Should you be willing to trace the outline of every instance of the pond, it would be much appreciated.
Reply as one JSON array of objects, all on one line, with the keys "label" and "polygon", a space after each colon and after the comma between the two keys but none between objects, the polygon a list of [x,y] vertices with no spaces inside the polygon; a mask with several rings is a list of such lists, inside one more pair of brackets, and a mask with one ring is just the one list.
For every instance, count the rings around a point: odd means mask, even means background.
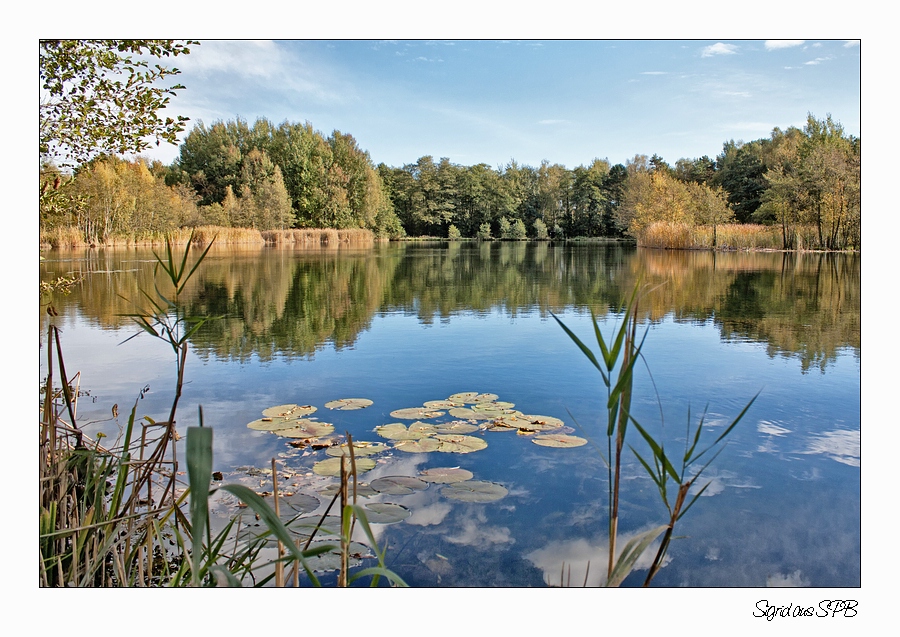
[{"label": "pond", "polygon": [[[407,243],[367,249],[213,248],[182,297],[191,314],[218,316],[192,336],[177,429],[197,424],[198,405],[215,433],[214,471],[264,491],[272,482],[259,473],[276,458],[286,486],[316,496],[320,513],[331,499],[322,493],[337,479],[314,470],[327,451],[293,447],[289,438],[247,427],[269,407],[292,404],[316,406],[309,418],[334,424],[335,433],[388,446],[359,480],[367,484],[391,476],[420,477],[430,469],[459,467],[477,481],[502,486],[498,499],[474,502],[435,481],[407,493],[375,492],[360,501],[399,504],[407,517],[374,526],[389,567],[415,587],[508,587],[598,584],[607,548],[606,392],[598,372],[552,317],[553,313],[596,351],[591,312],[608,337],[622,318],[618,309],[638,281],[654,288],[638,307],[646,337],[636,374],[632,414],[673,450],[683,449],[688,421],[693,428],[703,413],[710,443],[758,392],[759,396],[703,476],[709,485],[679,525],[667,561],[652,583],[657,587],[860,586],[860,259],[858,255],[655,251],[600,243]],[[154,257],[150,250],[45,252],[41,279],[80,272],[84,280],[68,295],[54,296],[55,319],[41,311],[41,379],[46,376],[46,325],[51,319],[60,327],[67,370],[82,372],[79,417],[88,432],[114,436],[137,400],[137,415],[165,421],[174,391],[175,363],[171,347],[140,332],[128,317],[142,289],[152,290]],[[534,444],[536,436],[480,429],[467,433],[487,446],[464,453],[404,449],[375,431],[382,425],[460,421],[448,412],[437,418],[403,419],[390,413],[465,392],[494,395],[523,413],[563,420],[565,431],[590,443],[564,449]],[[633,453],[625,450],[618,541],[668,521],[656,489]],[[363,397],[373,404],[357,410],[328,409],[326,402]],[[650,552],[623,586],[641,586]],[[632,428],[627,441],[643,454],[648,448]]]}]

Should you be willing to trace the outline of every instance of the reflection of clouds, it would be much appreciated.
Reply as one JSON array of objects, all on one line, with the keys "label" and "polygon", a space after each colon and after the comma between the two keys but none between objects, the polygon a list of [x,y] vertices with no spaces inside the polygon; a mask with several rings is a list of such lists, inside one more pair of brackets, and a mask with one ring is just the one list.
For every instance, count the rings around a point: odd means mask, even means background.
[{"label": "reflection of clouds", "polygon": [[805,454],[823,454],[832,459],[845,464],[856,467],[860,467],[860,431],[842,430],[837,430],[816,434],[808,443],[807,449],[801,452]]},{"label": "reflection of clouds", "polygon": [[809,579],[802,576],[801,572],[799,569],[790,574],[783,574],[779,573],[767,577],[766,582],[766,587],[808,587],[810,583]]},{"label": "reflection of clouds", "polygon": [[758,423],[757,429],[760,433],[777,436],[782,436],[791,432],[792,431],[772,422],[763,420]]},{"label": "reflection of clouds", "polygon": [[701,496],[713,496],[722,493],[726,487],[731,488],[760,489],[761,485],[757,485],[746,479],[741,479],[733,472],[725,470],[718,470],[714,468],[710,468],[703,472],[700,478],[694,484],[689,493],[692,496],[701,489],[708,483],[709,485]]},{"label": "reflection of clouds", "polygon": [[763,439],[757,447],[756,451],[759,453],[779,453],[779,449],[775,442],[775,437],[780,437],[790,433],[790,430],[774,422],[765,420],[760,420],[757,425],[757,431],[762,434],[769,437]]},{"label": "reflection of clouds", "polygon": [[422,526],[440,525],[452,509],[451,505],[445,502],[437,502],[437,503],[419,508],[412,509],[413,513],[406,521],[407,523]]},{"label": "reflection of clouds", "polygon": [[[603,539],[598,542],[591,542],[583,537],[571,540],[554,541],[523,556],[543,572],[544,581],[549,585],[560,585],[561,574],[565,572],[563,585],[568,586],[601,586],[606,580],[609,546],[608,539]],[[633,571],[647,570],[651,566],[659,546],[659,541],[655,541],[643,552],[634,566]],[[653,528],[653,524],[630,533],[619,533],[616,546],[622,547],[634,537]],[[667,554],[663,561],[663,566],[669,563],[670,558]]]},{"label": "reflection of clouds", "polygon": [[515,542],[508,527],[486,526],[487,519],[483,511],[479,511],[475,517],[469,516],[462,521],[461,528],[455,535],[447,535],[445,539],[454,544],[486,548],[492,545],[507,545]]}]

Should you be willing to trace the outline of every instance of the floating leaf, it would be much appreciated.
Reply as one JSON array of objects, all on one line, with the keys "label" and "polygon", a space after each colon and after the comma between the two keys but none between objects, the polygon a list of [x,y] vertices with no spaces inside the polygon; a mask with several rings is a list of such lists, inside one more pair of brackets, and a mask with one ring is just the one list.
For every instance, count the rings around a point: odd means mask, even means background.
[{"label": "floating leaf", "polygon": [[292,438],[317,438],[334,432],[334,426],[329,423],[301,419],[294,422],[295,426],[291,428],[281,429],[276,430],[277,435]]},{"label": "floating leaf", "polygon": [[309,405],[286,404],[265,409],[262,413],[264,417],[289,419],[292,418],[300,418],[318,411],[316,407]]},{"label": "floating leaf", "polygon": [[493,420],[492,426],[507,427],[518,429],[520,426],[530,424],[530,421],[520,411],[510,410],[509,412],[499,416]]},{"label": "floating leaf", "polygon": [[508,494],[508,490],[503,486],[493,482],[483,481],[467,480],[467,481],[452,483],[442,489],[441,494],[453,499],[469,502],[476,502],[483,503],[495,501],[504,497]]},{"label": "floating leaf", "polygon": [[516,405],[510,402],[482,402],[476,404],[471,408],[475,411],[484,412],[490,412],[510,410]]},{"label": "floating leaf", "polygon": [[435,426],[435,432],[442,434],[465,434],[474,432],[479,430],[479,426],[464,422],[453,422],[449,423],[439,424]]},{"label": "floating leaf", "polygon": [[[356,489],[356,495],[359,497],[371,497],[379,494],[379,492],[372,488],[369,484],[363,483],[358,483]],[[318,493],[327,497],[332,497],[340,490],[340,484],[336,483],[328,486],[319,490]],[[353,493],[352,482],[348,490],[348,497],[352,499]]]},{"label": "floating leaf", "polygon": [[434,400],[432,401],[427,401],[423,404],[425,408],[436,410],[445,409],[449,409],[457,407],[461,407],[464,403],[450,400]]},{"label": "floating leaf", "polygon": [[269,431],[275,431],[285,429],[293,428],[298,426],[296,419],[291,419],[264,417],[264,418],[253,421],[247,424],[247,427],[254,430]]},{"label": "floating leaf", "polygon": [[455,418],[460,418],[470,420],[489,420],[493,418],[493,416],[482,412],[477,412],[469,408],[458,407],[456,408],[450,409],[448,413]]},{"label": "floating leaf", "polygon": [[417,422],[411,424],[408,428],[401,423],[394,423],[377,427],[375,431],[380,436],[392,440],[417,440],[437,433],[434,426],[424,423]]},{"label": "floating leaf", "polygon": [[302,537],[308,537],[315,531],[316,538],[340,538],[341,521],[340,516],[332,515],[327,515],[323,521],[321,515],[312,515],[298,518],[288,525],[288,530]]},{"label": "floating leaf", "polygon": [[[306,559],[306,562],[310,569],[316,572],[324,572],[338,570],[341,568],[341,557],[339,545],[334,549]],[[359,542],[353,541],[348,546],[348,551],[349,555],[348,566],[352,567],[361,565],[361,558],[372,558],[374,555],[369,547]],[[335,545],[335,540],[314,540],[310,545],[310,550],[322,545]]]},{"label": "floating leaf", "polygon": [[518,426],[510,424],[501,419],[492,421],[487,427],[485,431],[496,432],[509,432],[518,431]]},{"label": "floating leaf", "polygon": [[358,410],[372,405],[373,401],[362,398],[344,398],[326,403],[325,407],[330,409],[347,410]]},{"label": "floating leaf", "polygon": [[403,451],[414,453],[426,453],[440,450],[442,442],[432,437],[425,437],[420,439],[400,440],[396,442],[394,448]]},{"label": "floating leaf", "polygon": [[461,403],[472,404],[479,402],[475,399],[480,395],[478,392],[461,392],[452,395],[448,397],[448,400]]},{"label": "floating leaf", "polygon": [[[313,464],[313,472],[318,475],[327,476],[340,476],[341,457],[332,457]],[[357,472],[364,472],[370,470],[375,467],[376,462],[370,458],[360,458],[355,461]],[[348,458],[345,462],[345,466],[348,472],[350,471],[350,463]]]},{"label": "floating leaf", "polygon": [[532,442],[542,446],[566,448],[573,447],[578,447],[586,444],[587,440],[577,436],[554,434],[544,434],[535,437]]},{"label": "floating leaf", "polygon": [[[317,509],[320,504],[319,500],[313,496],[303,493],[290,493],[286,494],[279,494],[279,506],[282,517],[287,516],[289,520],[298,513],[303,514],[309,513]],[[274,496],[267,494],[262,499],[274,509]]]},{"label": "floating leaf", "polygon": [[547,431],[560,428],[564,426],[564,422],[560,419],[548,416],[534,415],[524,415],[520,418],[529,422],[526,426],[520,425],[520,428],[527,428],[536,431]]},{"label": "floating leaf", "polygon": [[469,480],[473,477],[473,473],[467,470],[456,467],[451,468],[432,468],[421,471],[420,476],[421,480],[428,482],[447,484]]},{"label": "floating leaf", "polygon": [[431,410],[425,407],[414,407],[401,409],[390,412],[391,417],[406,419],[432,419],[444,415],[444,411]]},{"label": "floating leaf", "polygon": [[427,488],[428,483],[418,478],[407,476],[387,476],[373,480],[370,484],[373,489],[381,493],[392,495],[408,495],[420,490]]},{"label": "floating leaf", "polygon": [[379,502],[366,505],[366,518],[369,523],[380,524],[391,524],[399,522],[407,518],[411,515],[411,511],[407,508],[399,504]]},{"label": "floating leaf", "polygon": [[[383,443],[377,442],[353,441],[354,457],[358,458],[373,455],[387,450],[390,448]],[[330,447],[326,449],[326,455],[333,457],[339,457],[342,455],[349,457],[349,446],[345,443],[340,445]]]},{"label": "floating leaf", "polygon": [[498,395],[490,393],[483,393],[475,396],[473,400],[477,403],[483,403],[492,402],[498,400]]},{"label": "floating leaf", "polygon": [[438,451],[444,452],[461,453],[468,453],[481,450],[487,447],[487,443],[484,439],[477,437],[452,434],[447,435],[437,435],[436,438],[441,443]]}]

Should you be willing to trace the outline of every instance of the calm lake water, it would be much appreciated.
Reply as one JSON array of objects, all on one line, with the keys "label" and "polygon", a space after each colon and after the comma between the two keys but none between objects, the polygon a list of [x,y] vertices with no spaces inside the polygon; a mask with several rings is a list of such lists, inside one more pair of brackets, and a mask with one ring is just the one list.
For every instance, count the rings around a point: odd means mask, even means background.
[{"label": "calm lake water", "polygon": [[[758,587],[777,585],[844,587],[860,586],[860,258],[852,255],[673,252],[594,244],[557,246],[540,243],[408,243],[363,250],[213,249],[183,297],[191,313],[221,316],[193,336],[177,428],[197,424],[198,404],[215,432],[214,470],[264,491],[272,483],[254,472],[278,458],[286,486],[317,496],[324,508],[330,499],[318,492],[336,480],[310,471],[325,452],[294,448],[275,434],[246,428],[268,407],[290,403],[317,406],[314,416],[361,441],[386,442],[373,429],[400,420],[389,413],[462,392],[492,393],[524,413],[552,416],[605,451],[605,392],[599,374],[552,318],[552,311],[595,350],[590,315],[592,309],[608,336],[621,316],[615,309],[638,281],[659,286],[641,306],[647,336],[635,383],[634,417],[676,450],[683,449],[689,412],[693,427],[705,409],[710,442],[759,391],[759,396],[705,475],[711,484],[675,529],[679,536],[653,586]],[[480,431],[487,448],[471,453],[409,453],[395,449],[373,456],[377,466],[359,477],[367,483],[384,476],[416,476],[427,468],[460,467],[509,491],[502,499],[483,504],[454,500],[439,483],[407,495],[377,494],[362,501],[399,503],[411,512],[404,521],[376,526],[379,542],[388,546],[388,565],[413,586],[558,586],[563,563],[573,585],[598,582],[607,546],[607,471],[595,445],[555,449],[534,444],[532,436]],[[174,391],[175,358],[169,345],[145,335],[123,342],[140,330],[126,317],[143,289],[152,290],[154,257],[148,249],[45,253],[41,279],[77,272],[85,279],[70,295],[54,297],[68,372],[82,372],[79,415],[87,430],[114,436],[142,391],[137,414],[165,421]],[[654,486],[632,453],[624,456],[620,541],[668,520]],[[352,397],[371,399],[373,406],[355,411],[328,410],[325,402]],[[41,311],[41,378],[46,376],[46,313]],[[638,570],[624,584],[638,587],[647,572]],[[629,442],[643,453],[647,447],[634,432]],[[110,418],[111,405],[119,404],[119,422]]]}]

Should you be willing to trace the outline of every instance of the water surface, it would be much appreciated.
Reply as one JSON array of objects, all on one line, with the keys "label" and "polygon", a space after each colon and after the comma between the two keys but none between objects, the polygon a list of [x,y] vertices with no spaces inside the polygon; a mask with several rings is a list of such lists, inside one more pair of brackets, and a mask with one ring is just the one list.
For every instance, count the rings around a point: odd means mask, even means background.
[{"label": "water surface", "polygon": [[[598,373],[552,318],[551,311],[587,342],[592,342],[591,311],[610,335],[621,315],[616,310],[638,280],[656,289],[640,305],[647,336],[635,384],[634,417],[676,449],[683,445],[690,412],[692,427],[703,412],[712,439],[759,391],[759,397],[706,474],[710,485],[681,523],[667,563],[654,581],[655,586],[858,586],[860,582],[860,260],[854,255],[653,251],[597,244],[495,243],[390,244],[369,250],[214,249],[183,296],[191,313],[221,316],[192,337],[185,390],[179,409],[179,431],[195,423],[198,404],[215,432],[215,469],[246,482],[248,467],[268,467],[275,456],[298,488],[318,489],[333,479],[306,475],[323,452],[297,451],[275,435],[245,428],[266,407],[288,403],[317,405],[316,417],[361,440],[378,440],[374,427],[396,421],[389,412],[466,391],[494,393],[524,413],[555,416],[605,450],[605,392]],[[495,502],[474,505],[445,498],[438,484],[411,495],[375,497],[407,506],[413,514],[402,523],[378,526],[379,540],[388,545],[389,566],[415,586],[558,586],[563,563],[574,585],[598,580],[607,542],[607,473],[597,448],[547,449],[516,433],[482,432],[488,448],[467,454],[389,452],[361,481],[389,475],[415,475],[425,468],[459,466],[508,489],[509,495]],[[68,369],[82,372],[80,414],[89,431],[117,432],[110,405],[126,413],[147,385],[137,412],[164,421],[174,390],[174,356],[168,345],[144,335],[123,342],[138,331],[127,317],[142,289],[153,290],[153,254],[144,250],[50,252],[41,266],[42,279],[78,271],[85,279],[70,295],[53,297]],[[662,523],[667,519],[653,485],[632,454],[625,456],[621,538]],[[360,396],[374,401],[368,409],[344,412],[324,409],[326,401]],[[42,379],[46,374],[46,313],[41,311]],[[639,585],[645,573],[637,571],[625,585]]]}]

